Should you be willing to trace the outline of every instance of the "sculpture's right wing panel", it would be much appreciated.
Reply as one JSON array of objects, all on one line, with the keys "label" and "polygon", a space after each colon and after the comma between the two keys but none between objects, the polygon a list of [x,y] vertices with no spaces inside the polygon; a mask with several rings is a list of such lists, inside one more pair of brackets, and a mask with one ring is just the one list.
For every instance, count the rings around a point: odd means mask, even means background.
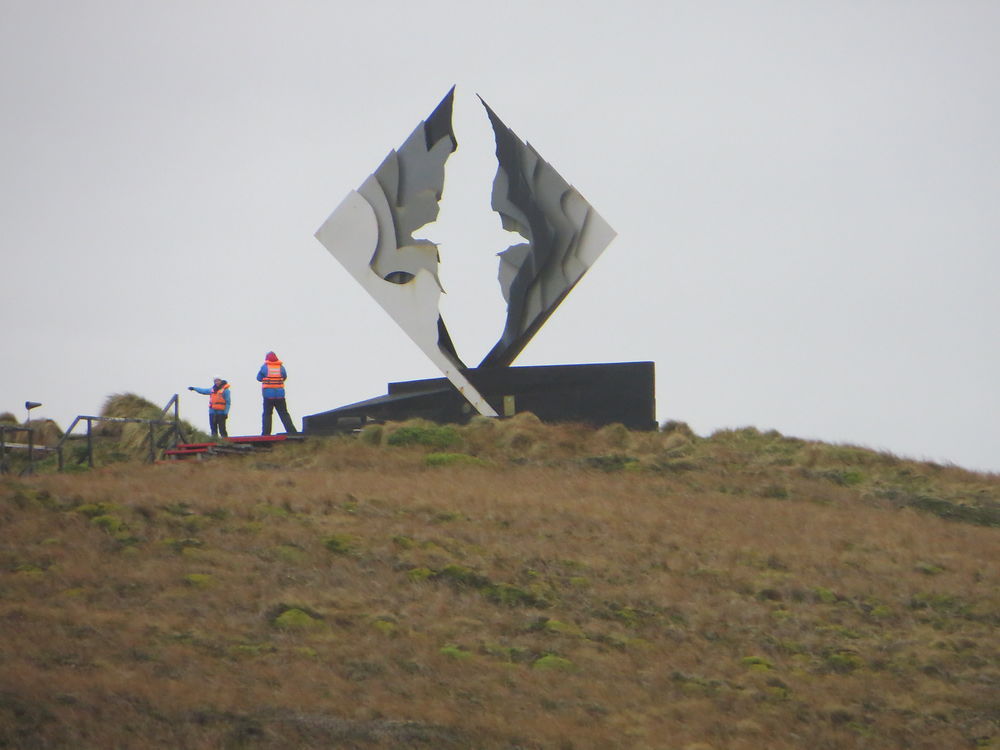
[{"label": "sculpture's right wing panel", "polygon": [[499,282],[508,307],[506,323],[500,338],[481,363],[480,367],[510,365],[557,307],[613,239],[616,234],[582,196],[529,145],[521,141],[483,101],[494,130],[498,170],[494,182],[492,200],[494,210],[500,214],[504,229],[520,233],[528,241],[510,247],[500,254]]}]

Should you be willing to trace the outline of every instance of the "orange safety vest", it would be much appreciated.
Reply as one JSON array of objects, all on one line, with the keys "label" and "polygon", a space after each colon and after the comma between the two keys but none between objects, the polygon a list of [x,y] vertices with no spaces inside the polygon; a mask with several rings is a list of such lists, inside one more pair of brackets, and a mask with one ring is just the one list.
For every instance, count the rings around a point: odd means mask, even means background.
[{"label": "orange safety vest", "polygon": [[285,379],[281,376],[281,367],[282,363],[279,361],[277,362],[265,362],[267,368],[267,372],[265,376],[261,381],[263,389],[272,388],[282,388]]},{"label": "orange safety vest", "polygon": [[227,384],[218,390],[213,390],[210,394],[209,409],[216,411],[224,411],[226,407],[224,392],[231,387]]}]

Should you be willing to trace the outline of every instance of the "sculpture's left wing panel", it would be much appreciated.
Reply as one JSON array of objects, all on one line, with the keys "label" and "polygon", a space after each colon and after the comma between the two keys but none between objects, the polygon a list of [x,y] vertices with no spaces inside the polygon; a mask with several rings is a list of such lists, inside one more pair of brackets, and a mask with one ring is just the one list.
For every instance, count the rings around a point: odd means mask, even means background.
[{"label": "sculpture's left wing panel", "polygon": [[455,351],[439,311],[440,285],[437,271],[439,259],[436,245],[430,241],[413,237],[415,231],[436,219],[443,190],[445,161],[458,146],[451,125],[453,87],[430,116],[418,125],[400,148],[390,152],[375,172],[347,196],[316,233],[317,238],[442,371],[480,413],[496,417],[496,412],[475,389],[461,372],[465,367]]}]

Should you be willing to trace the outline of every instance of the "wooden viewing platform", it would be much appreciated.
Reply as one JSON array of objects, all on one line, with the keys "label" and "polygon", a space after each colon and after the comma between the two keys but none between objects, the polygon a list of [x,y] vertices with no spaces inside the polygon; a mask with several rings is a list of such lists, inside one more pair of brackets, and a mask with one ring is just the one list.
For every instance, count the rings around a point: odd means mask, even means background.
[{"label": "wooden viewing platform", "polygon": [[179,443],[174,449],[168,449],[163,452],[165,457],[174,460],[187,458],[192,456],[199,458],[206,456],[234,454],[245,454],[268,450],[274,445],[290,441],[300,441],[305,438],[301,435],[280,434],[267,436],[240,436],[221,438],[217,441],[194,443]]}]

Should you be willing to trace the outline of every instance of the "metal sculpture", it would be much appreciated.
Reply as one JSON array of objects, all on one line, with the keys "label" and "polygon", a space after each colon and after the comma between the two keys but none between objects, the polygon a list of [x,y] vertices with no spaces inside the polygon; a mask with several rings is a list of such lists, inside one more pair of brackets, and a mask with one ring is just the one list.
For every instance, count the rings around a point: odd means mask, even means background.
[{"label": "metal sculpture", "polygon": [[[440,260],[436,244],[413,236],[414,232],[436,219],[443,191],[445,162],[458,146],[451,124],[454,86],[426,120],[418,125],[398,150],[391,151],[373,174],[355,191],[350,192],[316,233],[317,239],[395,320],[479,413],[491,417],[498,413],[466,377],[468,370],[456,352],[438,307],[442,290],[437,271]],[[520,140],[480,98],[493,126],[499,165],[492,192],[492,207],[500,216],[504,229],[518,232],[527,240],[500,253],[499,283],[509,309],[501,337],[478,368],[508,367],[616,235],[581,195],[529,146]]]}]

